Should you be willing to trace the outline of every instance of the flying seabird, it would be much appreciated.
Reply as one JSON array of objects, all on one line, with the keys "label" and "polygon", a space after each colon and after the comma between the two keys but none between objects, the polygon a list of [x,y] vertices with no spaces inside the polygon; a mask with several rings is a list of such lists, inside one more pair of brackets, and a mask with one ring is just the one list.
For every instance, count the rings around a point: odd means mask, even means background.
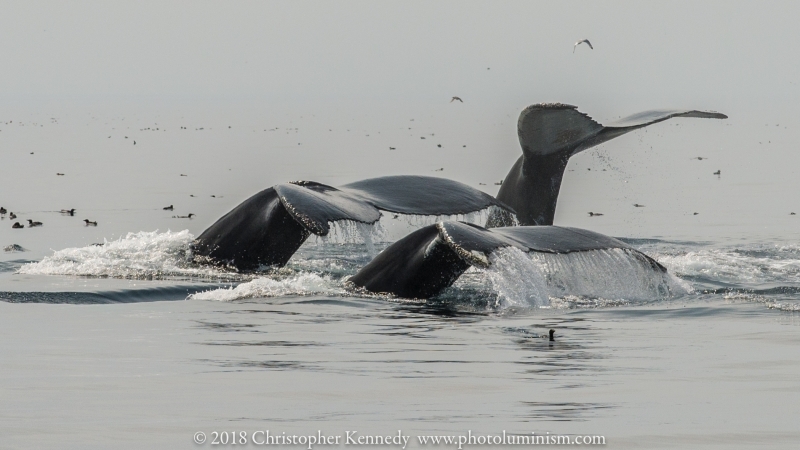
[{"label": "flying seabird", "polygon": [[573,49],[573,53],[574,53],[577,46],[583,43],[585,43],[591,48],[589,49],[593,49],[593,47],[589,40],[587,39],[582,39],[584,40],[577,41],[574,45]]},{"label": "flying seabird", "polygon": [[453,96],[450,102],[452,103],[454,101],[458,101],[463,103],[463,101],[460,97],[456,96]]}]

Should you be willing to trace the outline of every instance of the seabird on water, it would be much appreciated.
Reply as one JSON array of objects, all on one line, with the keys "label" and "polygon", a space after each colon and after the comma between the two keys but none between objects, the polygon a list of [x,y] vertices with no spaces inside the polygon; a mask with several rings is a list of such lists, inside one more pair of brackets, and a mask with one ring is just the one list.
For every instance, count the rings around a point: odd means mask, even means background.
[{"label": "seabird on water", "polygon": [[192,219],[192,217],[196,214],[190,213],[186,216],[173,216],[173,218],[185,218]]},{"label": "seabird on water", "polygon": [[87,219],[84,219],[85,225],[88,226],[97,226],[97,222],[95,221],[91,221]]},{"label": "seabird on water", "polygon": [[583,43],[585,43],[591,48],[589,49],[593,49],[593,47],[589,40],[587,39],[582,39],[584,40],[577,41],[574,45],[573,49],[573,53],[574,53],[577,46]]},{"label": "seabird on water", "polygon": [[12,226],[13,229],[19,229],[24,228],[24,225],[22,225],[18,222],[15,222]]},{"label": "seabird on water", "polygon": [[173,205],[169,205],[169,206],[163,208],[163,210],[168,210],[172,211],[174,209]]},{"label": "seabird on water", "polygon": [[590,217],[597,216],[603,216],[603,213],[588,212],[588,213]]},{"label": "seabird on water", "polygon": [[555,341],[554,336],[555,330],[551,329],[549,331],[549,341]]},{"label": "seabird on water", "polygon": [[33,221],[30,219],[28,219],[29,225],[29,227],[35,227],[44,225],[41,223],[43,222]]},{"label": "seabird on water", "polygon": [[16,214],[15,214],[12,212],[10,212],[9,219],[10,219],[14,220],[13,219],[17,218]]},{"label": "seabird on water", "polygon": [[65,214],[67,214],[71,216],[74,216],[75,210],[74,208],[68,210],[64,209],[60,210],[60,213]]},{"label": "seabird on water", "polygon": [[0,215],[4,215],[8,212],[7,211],[4,207],[0,207]]}]

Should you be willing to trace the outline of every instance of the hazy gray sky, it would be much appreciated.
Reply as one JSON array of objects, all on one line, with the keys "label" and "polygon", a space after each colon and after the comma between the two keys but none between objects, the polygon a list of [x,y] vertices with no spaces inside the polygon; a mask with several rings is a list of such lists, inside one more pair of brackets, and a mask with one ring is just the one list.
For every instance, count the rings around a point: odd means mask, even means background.
[{"label": "hazy gray sky", "polygon": [[[0,187],[9,192],[34,179],[42,188],[16,194],[17,208],[45,209],[161,206],[202,192],[208,204],[189,204],[201,217],[190,225],[195,234],[255,191],[286,180],[309,179],[334,185],[369,177],[397,174],[441,175],[493,193],[520,153],[516,135],[516,117],[526,105],[550,100],[574,104],[601,122],[648,109],[689,108],[718,110],[731,116],[727,121],[679,119],[622,137],[573,159],[564,182],[555,222],[618,235],[670,235],[678,225],[689,235],[723,233],[714,227],[744,226],[737,233],[757,233],[768,222],[773,236],[799,230],[789,211],[799,211],[800,126],[800,61],[797,57],[799,2],[671,1],[667,2],[615,1],[488,2],[407,1],[163,2],[0,2],[0,121],[16,120],[0,127],[0,151],[8,154]],[[150,219],[140,224],[120,224],[116,232],[156,228]],[[575,40],[590,38],[595,50],[582,45],[573,53]],[[586,211],[606,212],[602,220],[588,218]],[[464,104],[449,104],[454,94],[464,99]],[[54,177],[54,172],[69,172],[74,177]],[[223,195],[224,200],[208,200],[208,194]],[[141,130],[161,126],[159,134]]]},{"label": "hazy gray sky", "polygon": [[[247,98],[278,102],[436,102],[451,95],[491,104],[525,104],[539,100],[558,100],[584,104],[612,104],[615,112],[663,106],[709,107],[729,111],[738,107],[769,109],[798,101],[796,44],[800,4],[793,2],[672,1],[668,2],[532,1],[403,1],[165,2],[3,2],[0,19],[1,57],[0,98],[39,97],[141,96],[222,99]],[[573,54],[573,42],[588,37],[596,48],[581,47]]]}]

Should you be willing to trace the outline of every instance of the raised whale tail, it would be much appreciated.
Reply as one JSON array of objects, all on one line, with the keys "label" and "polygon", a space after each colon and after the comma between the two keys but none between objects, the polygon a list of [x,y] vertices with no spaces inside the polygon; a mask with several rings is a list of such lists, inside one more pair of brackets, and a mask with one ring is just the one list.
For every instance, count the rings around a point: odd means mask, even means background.
[{"label": "raised whale tail", "polygon": [[459,182],[440,178],[419,176],[389,176],[360,181],[337,188],[319,183],[307,181],[280,184],[264,190],[247,199],[208,228],[198,237],[193,246],[195,260],[233,266],[240,270],[251,270],[262,266],[283,266],[311,234],[323,236],[328,234],[331,222],[348,221],[370,224],[377,222],[381,216],[381,210],[401,214],[428,215],[452,215],[465,214],[495,207],[513,213],[506,205],[487,194]]},{"label": "raised whale tail", "polygon": [[525,226],[488,229],[463,222],[439,222],[416,231],[388,247],[349,280],[355,286],[377,293],[386,293],[405,298],[428,298],[436,295],[454,283],[470,266],[490,267],[490,254],[501,248],[514,247],[526,252],[561,254],[599,250],[622,249],[626,257],[616,263],[631,269],[632,262],[636,261],[658,273],[665,273],[666,269],[656,261],[619,240],[591,231],[574,228],[550,226]]},{"label": "raised whale tail", "polygon": [[[691,110],[655,110],[638,113],[604,126],[578,110],[575,106],[557,103],[543,103],[529,106],[521,112],[518,122],[518,135],[523,154],[517,161],[503,182],[497,198],[513,208],[521,225],[549,225],[553,223],[558,195],[565,168],[571,156],[634,130],[676,117],[687,117],[725,119],[726,115],[714,112]],[[495,214],[486,226],[500,226],[509,225],[508,218],[501,214]]]}]

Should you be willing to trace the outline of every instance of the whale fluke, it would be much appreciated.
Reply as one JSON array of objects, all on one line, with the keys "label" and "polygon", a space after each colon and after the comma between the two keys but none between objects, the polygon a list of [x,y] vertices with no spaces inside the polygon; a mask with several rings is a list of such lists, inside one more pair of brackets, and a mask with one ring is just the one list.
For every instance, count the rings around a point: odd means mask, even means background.
[{"label": "whale fluke", "polygon": [[[283,266],[311,234],[328,235],[331,222],[343,220],[371,224],[379,220],[383,211],[399,214],[430,215],[456,215],[491,209],[487,227],[506,227],[517,224],[524,225],[552,225],[563,173],[571,156],[631,131],[675,117],[727,119],[724,114],[694,110],[657,110],[638,113],[605,126],[570,105],[555,103],[530,105],[519,115],[518,134],[523,153],[503,180],[495,184],[501,186],[497,198],[455,181],[425,176],[391,176],[358,181],[337,188],[310,181],[301,181],[277,185],[262,191],[246,200],[205,230],[194,243],[193,252],[198,261],[229,265],[241,270],[255,269],[262,265]],[[387,255],[386,250],[377,259],[388,267],[405,264],[412,271],[392,270],[393,276],[413,280],[399,283],[404,286],[435,286],[423,288],[402,288],[418,297],[438,290],[437,283],[413,281],[419,277],[454,281],[466,268],[465,253],[453,260],[453,252],[440,251],[434,246],[420,254],[416,246],[389,246],[401,255]],[[507,245],[513,245],[499,238],[510,233],[505,231],[487,235],[488,231],[482,229],[480,242],[498,238]],[[557,250],[569,253],[577,241],[566,239]],[[538,240],[543,233],[567,233],[563,231],[535,231]],[[405,239],[425,239],[423,235],[413,233]],[[421,275],[407,275],[420,268]],[[355,279],[365,279],[366,275],[357,275]],[[431,263],[440,257],[440,264]],[[370,263],[371,271],[378,270]]]},{"label": "whale fluke", "polygon": [[[692,110],[655,110],[638,113],[604,126],[578,110],[575,106],[558,103],[544,103],[530,106],[521,112],[518,122],[518,135],[523,154],[514,165],[502,183],[497,198],[515,210],[520,225],[552,225],[560,186],[569,158],[578,153],[640,128],[677,117],[727,119],[726,115],[715,112]],[[509,217],[501,213],[495,213],[486,226],[493,227],[510,225]]]},{"label": "whale fluke", "polygon": [[240,270],[251,270],[263,266],[283,266],[311,234],[326,236],[329,232],[331,222],[343,220],[372,224],[380,219],[382,211],[403,214],[432,215],[452,215],[465,214],[495,207],[514,213],[508,207],[490,195],[461,183],[445,179],[420,176],[389,176],[351,183],[338,188],[311,181],[300,181],[282,184],[266,189],[247,199],[208,228],[198,237],[193,246],[194,257],[200,261],[233,266]]},{"label": "whale fluke", "polygon": [[281,202],[275,189],[268,188],[247,199],[214,223],[199,236],[192,247],[195,260],[214,264],[231,265],[241,270],[254,269],[261,265],[284,265],[297,250],[309,235],[309,231],[292,217]]},{"label": "whale fluke", "polygon": [[390,212],[404,214],[435,215],[449,215],[466,214],[495,206],[505,210],[510,208],[490,195],[459,182],[443,178],[424,176],[387,176],[383,177],[368,179],[344,185],[340,189],[366,201],[379,209]]},{"label": "whale fluke", "polygon": [[303,225],[309,232],[323,236],[327,235],[329,231],[329,222],[341,220],[349,220],[364,223],[374,223],[380,219],[381,213],[377,208],[345,191],[319,183],[303,181],[294,183],[281,184],[274,187],[283,205],[294,219]]},{"label": "whale fluke", "polygon": [[554,253],[558,254],[610,249],[623,249],[632,257],[641,261],[657,272],[666,272],[665,268],[653,259],[614,238],[583,229],[552,226],[525,226],[488,229],[468,223],[448,221],[424,227],[388,247],[349,280],[355,286],[377,293],[385,293],[406,298],[428,298],[434,296],[454,283],[469,266],[490,267],[490,254],[503,247],[514,247],[526,252]]}]

